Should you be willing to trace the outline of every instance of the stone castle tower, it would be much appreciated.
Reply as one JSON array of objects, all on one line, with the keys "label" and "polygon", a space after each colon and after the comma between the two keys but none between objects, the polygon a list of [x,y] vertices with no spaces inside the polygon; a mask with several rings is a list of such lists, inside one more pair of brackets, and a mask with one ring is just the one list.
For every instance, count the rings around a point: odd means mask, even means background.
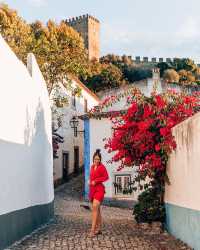
[{"label": "stone castle tower", "polygon": [[87,14],[88,15],[85,15],[69,19],[66,20],[66,23],[72,27],[78,32],[79,32],[82,37],[83,37],[85,46],[88,51],[88,56],[90,60],[95,58],[95,59],[99,60],[100,54],[100,22],[95,18],[94,17]]}]

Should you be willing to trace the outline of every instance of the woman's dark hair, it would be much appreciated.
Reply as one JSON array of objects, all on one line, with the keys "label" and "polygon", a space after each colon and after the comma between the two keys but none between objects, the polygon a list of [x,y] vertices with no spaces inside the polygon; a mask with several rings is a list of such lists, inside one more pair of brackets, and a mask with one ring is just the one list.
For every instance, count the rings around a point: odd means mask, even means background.
[{"label": "woman's dark hair", "polygon": [[101,162],[101,155],[100,151],[102,151],[100,149],[96,149],[95,153],[93,155],[93,163],[94,161],[95,156],[98,156],[100,159]]}]

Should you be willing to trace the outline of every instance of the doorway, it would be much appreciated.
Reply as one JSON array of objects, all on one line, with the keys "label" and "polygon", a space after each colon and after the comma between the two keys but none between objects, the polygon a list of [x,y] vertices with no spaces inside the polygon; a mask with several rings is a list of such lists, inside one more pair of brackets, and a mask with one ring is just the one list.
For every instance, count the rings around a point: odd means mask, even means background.
[{"label": "doorway", "polygon": [[63,155],[62,159],[63,159],[62,163],[63,167],[62,166],[63,172],[63,180],[66,181],[69,179],[69,152],[63,152],[62,157]]},{"label": "doorway", "polygon": [[76,146],[74,148],[74,175],[78,175],[79,173],[79,148],[80,147]]}]

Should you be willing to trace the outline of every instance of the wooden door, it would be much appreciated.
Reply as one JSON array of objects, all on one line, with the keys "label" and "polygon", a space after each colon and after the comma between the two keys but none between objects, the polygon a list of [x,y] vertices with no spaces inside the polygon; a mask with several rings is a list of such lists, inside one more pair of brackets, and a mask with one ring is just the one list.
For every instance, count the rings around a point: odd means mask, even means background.
[{"label": "wooden door", "polygon": [[79,147],[77,146],[75,147],[74,148],[74,173],[75,175],[79,174]]},{"label": "wooden door", "polygon": [[67,181],[69,177],[69,153],[67,152],[63,152],[63,180]]}]

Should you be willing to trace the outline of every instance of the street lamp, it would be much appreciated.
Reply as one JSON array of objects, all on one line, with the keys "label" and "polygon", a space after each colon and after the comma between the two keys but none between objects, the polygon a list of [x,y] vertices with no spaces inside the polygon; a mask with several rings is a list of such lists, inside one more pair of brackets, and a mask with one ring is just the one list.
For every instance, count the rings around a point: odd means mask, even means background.
[{"label": "street lamp", "polygon": [[74,131],[74,137],[77,137],[77,133],[79,132],[83,132],[84,134],[84,129],[83,131],[79,131],[77,130],[79,123],[78,119],[77,119],[74,115],[70,121],[70,125],[72,129],[73,127]]}]

